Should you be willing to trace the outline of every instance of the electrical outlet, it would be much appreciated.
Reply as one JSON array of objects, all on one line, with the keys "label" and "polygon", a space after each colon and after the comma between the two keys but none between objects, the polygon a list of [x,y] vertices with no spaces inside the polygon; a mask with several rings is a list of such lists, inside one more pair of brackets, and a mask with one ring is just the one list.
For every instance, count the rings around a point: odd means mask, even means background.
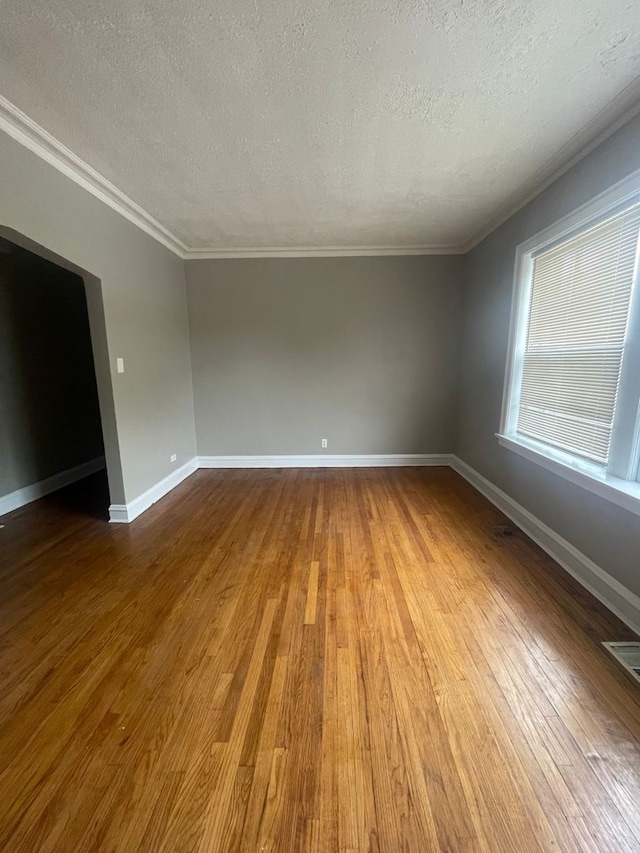
[{"label": "electrical outlet", "polygon": [[176,462],[177,456],[176,454],[172,454],[170,458],[171,463]]},{"label": "electrical outlet", "polygon": [[327,448],[328,446],[328,441],[325,437],[321,440],[321,444],[322,448]]}]

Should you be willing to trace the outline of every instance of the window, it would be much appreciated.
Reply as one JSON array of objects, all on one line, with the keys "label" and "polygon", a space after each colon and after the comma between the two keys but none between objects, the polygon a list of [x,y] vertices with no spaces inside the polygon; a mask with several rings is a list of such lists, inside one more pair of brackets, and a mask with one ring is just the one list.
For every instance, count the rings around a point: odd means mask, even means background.
[{"label": "window", "polygon": [[640,243],[640,175],[636,175],[517,248],[514,304],[500,441],[509,448],[640,514],[640,302],[639,265]]}]

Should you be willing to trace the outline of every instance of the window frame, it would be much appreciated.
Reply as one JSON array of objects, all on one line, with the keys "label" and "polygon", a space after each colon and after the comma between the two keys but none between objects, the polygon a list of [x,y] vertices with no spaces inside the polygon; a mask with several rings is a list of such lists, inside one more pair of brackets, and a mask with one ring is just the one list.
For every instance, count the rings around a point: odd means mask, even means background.
[{"label": "window frame", "polygon": [[548,470],[635,513],[640,515],[640,340],[640,291],[639,268],[640,243],[639,239],[629,321],[609,463],[606,468],[517,433],[517,428],[523,360],[529,317],[533,267],[533,255],[547,249],[613,215],[620,210],[640,200],[640,168],[598,196],[518,245],[516,251],[512,304],[500,426],[500,431],[496,435],[501,445]]}]

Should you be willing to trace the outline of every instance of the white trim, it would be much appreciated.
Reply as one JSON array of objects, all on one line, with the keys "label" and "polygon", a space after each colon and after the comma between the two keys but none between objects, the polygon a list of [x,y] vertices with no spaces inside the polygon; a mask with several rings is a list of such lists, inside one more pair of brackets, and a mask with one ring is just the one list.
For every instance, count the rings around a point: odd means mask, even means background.
[{"label": "white trim", "polygon": [[13,104],[0,95],[0,128],[11,137],[113,209],[180,257],[184,257],[186,245],[136,203]]},{"label": "white trim", "polygon": [[128,523],[132,521],[135,516],[130,516],[128,509],[128,505],[121,505],[113,504],[109,506],[109,523]]},{"label": "white trim", "polygon": [[447,466],[451,464],[452,454],[388,454],[386,455],[323,455],[252,456],[248,455],[238,456],[202,456],[197,459],[199,468],[319,468],[364,467]]},{"label": "white trim", "polygon": [[193,458],[164,478],[128,504],[120,505],[112,504],[109,508],[109,520],[113,523],[129,523],[136,518],[197,470],[198,466],[197,459]]},{"label": "white trim", "polygon": [[99,199],[184,260],[226,258],[389,256],[466,254],[565,173],[640,112],[635,82],[628,87],[551,158],[528,183],[530,189],[518,203],[501,212],[491,225],[482,229],[464,243],[400,247],[388,246],[314,247],[276,247],[256,248],[212,247],[190,248],[179,238],[16,106],[0,94],[0,129]]},{"label": "white trim", "polygon": [[0,498],[0,516],[4,515],[43,497],[48,494],[71,484],[105,468],[105,456],[101,456],[65,470],[40,481],[14,491]]},{"label": "white trim", "polygon": [[[507,361],[504,379],[499,439],[500,444],[551,471],[635,513],[640,515],[640,487],[636,480],[625,480],[613,475],[637,467],[637,449],[634,445],[640,438],[634,431],[638,428],[637,394],[631,388],[631,393],[620,394],[609,463],[609,473],[605,473],[598,466],[585,463],[566,454],[520,435],[517,431],[524,353],[529,321],[534,255],[600,222],[633,205],[637,205],[640,198],[640,168],[567,215],[546,227],[518,245],[516,251],[508,340]],[[636,296],[630,308],[630,328],[624,352],[640,350],[640,342],[631,330],[639,325],[633,318]],[[622,415],[622,406],[627,406],[627,411]],[[638,285],[637,278],[634,282],[634,292]],[[628,407],[633,400],[633,413]]]},{"label": "white trim", "polygon": [[574,231],[587,226],[591,221],[605,217],[612,208],[620,206],[640,193],[640,168],[608,189],[559,220],[555,222],[518,245],[516,251],[508,340],[507,363],[505,375],[501,416],[501,434],[513,437],[519,406],[518,382],[522,371],[522,356],[529,316],[532,268],[531,253],[543,248],[548,243],[560,240]]},{"label": "white trim", "polygon": [[548,448],[537,449],[534,442],[528,442],[521,438],[497,434],[499,444],[557,475],[635,514],[640,516],[640,483],[621,479],[598,469],[598,467],[584,463],[584,465],[568,456],[564,460],[561,453],[551,455],[553,451]]},{"label": "white trim", "polygon": [[452,454],[398,454],[396,455],[282,456],[207,456],[194,458],[129,503],[121,505],[113,504],[109,507],[109,518],[112,523],[129,523],[141,514],[199,468],[268,468],[369,467],[438,466],[449,466],[452,458]]},{"label": "white trim", "polygon": [[532,201],[616,132],[640,113],[640,101],[638,97],[640,84],[635,80],[589,122],[546,163],[527,183],[528,191],[523,187],[524,192],[520,200],[506,208],[488,225],[482,228],[462,246],[462,253],[466,254]]},{"label": "white trim", "polygon": [[254,258],[338,257],[402,256],[456,255],[463,253],[464,249],[458,245],[441,244],[443,245],[430,245],[399,247],[374,245],[375,246],[279,247],[251,248],[216,248],[188,249],[183,256],[185,260],[214,259]]},{"label": "white trim", "polygon": [[450,466],[482,494],[522,530],[561,566],[604,605],[634,631],[640,634],[640,598],[582,553],[570,543],[536,517],[466,463],[454,455]]},{"label": "white trim", "polygon": [[[523,360],[523,349],[521,342],[529,321],[531,279],[533,267],[531,257],[520,250],[520,245],[516,251],[510,318],[508,336],[507,362],[504,379],[500,424],[502,433],[506,433],[517,420],[520,401],[519,385],[515,379],[522,376]],[[513,393],[516,388],[518,393]]]},{"label": "white trim", "polygon": [[190,248],[181,240],[140,206],[7,99],[0,95],[0,129],[117,212],[166,247],[183,260],[229,258],[386,256],[462,254],[463,247],[456,245],[427,245],[400,247],[391,246],[303,247],[254,247]]},{"label": "white trim", "polygon": [[545,249],[547,243],[559,241],[568,236],[573,232],[585,228],[594,221],[604,218],[608,215],[613,215],[613,208],[625,205],[637,196],[640,191],[640,169],[636,169],[625,177],[574,210],[530,237],[518,245],[517,251],[521,256],[531,252]]},{"label": "white trim", "polygon": [[[110,506],[109,513],[111,523],[129,523],[192,474],[199,468],[268,468],[450,466],[496,506],[579,582],[634,631],[640,633],[640,598],[630,591],[559,535],[455,455],[445,454],[342,455],[334,456],[210,456],[193,458],[128,504]],[[103,456],[0,499],[0,511],[6,501],[23,492],[25,499],[13,509],[40,497],[49,492],[82,478],[104,467]]]}]

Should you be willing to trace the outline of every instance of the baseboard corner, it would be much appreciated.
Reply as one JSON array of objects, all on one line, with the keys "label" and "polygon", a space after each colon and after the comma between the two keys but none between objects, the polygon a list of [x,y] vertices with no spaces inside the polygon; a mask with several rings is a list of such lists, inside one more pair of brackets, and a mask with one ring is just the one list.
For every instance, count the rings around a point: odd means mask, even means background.
[{"label": "baseboard corner", "polygon": [[109,508],[109,522],[114,523],[130,523],[182,482],[198,469],[198,459],[194,457],[130,502],[126,504],[112,504]]}]

